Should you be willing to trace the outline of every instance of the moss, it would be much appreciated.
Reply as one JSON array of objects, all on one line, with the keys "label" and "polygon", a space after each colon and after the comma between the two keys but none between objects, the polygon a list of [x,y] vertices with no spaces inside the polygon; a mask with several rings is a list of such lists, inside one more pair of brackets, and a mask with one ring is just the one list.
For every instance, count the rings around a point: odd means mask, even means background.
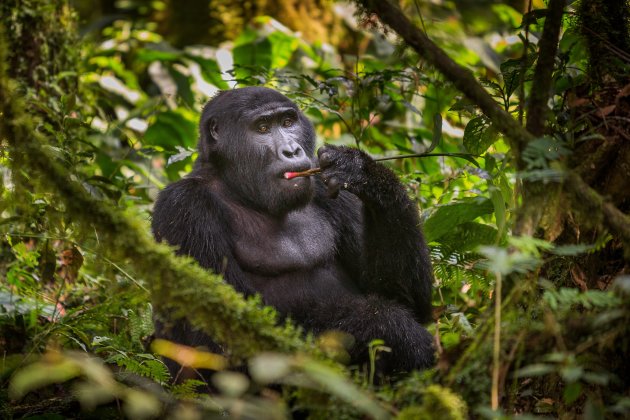
[{"label": "moss", "polygon": [[428,420],[432,419],[453,420],[463,420],[467,418],[467,408],[465,402],[456,394],[449,389],[436,385],[430,385],[424,390],[422,404],[407,407],[400,412],[396,418],[399,420]]},{"label": "moss", "polygon": [[9,77],[26,83],[28,87],[39,88],[52,76],[74,68],[79,49],[73,48],[76,38],[75,18],[72,10],[64,0],[52,2],[40,0],[3,0],[0,4],[0,20],[5,26],[5,36],[11,48],[6,52],[4,59],[9,63],[8,72]]},{"label": "moss", "polygon": [[218,276],[208,273],[190,259],[176,257],[172,249],[164,245],[157,244],[147,232],[144,224],[104,202],[95,201],[79,182],[73,181],[67,170],[51,156],[48,148],[44,147],[48,142],[47,137],[35,129],[38,119],[28,113],[18,84],[9,77],[8,52],[5,29],[0,27],[0,113],[4,116],[0,121],[0,136],[9,142],[11,156],[21,155],[20,160],[12,160],[14,165],[19,162],[19,171],[30,175],[32,185],[39,191],[53,191],[66,207],[68,217],[85,228],[98,227],[103,251],[111,260],[126,261],[143,277],[149,280],[150,289],[154,303],[159,312],[166,310],[177,316],[186,317],[196,326],[215,337],[220,342],[226,345],[237,358],[246,358],[263,351],[300,352],[319,354],[311,340],[305,342],[299,329],[291,324],[277,325],[277,314],[270,308],[263,307],[259,299],[245,299]]}]

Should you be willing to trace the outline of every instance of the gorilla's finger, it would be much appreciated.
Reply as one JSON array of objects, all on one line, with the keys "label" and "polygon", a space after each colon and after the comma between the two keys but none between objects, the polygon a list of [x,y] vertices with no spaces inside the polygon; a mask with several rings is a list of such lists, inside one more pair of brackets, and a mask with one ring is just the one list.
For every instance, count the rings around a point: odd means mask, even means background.
[{"label": "gorilla's finger", "polygon": [[338,179],[339,178],[329,178],[327,184],[328,192],[328,196],[333,199],[337,197],[340,191],[342,186]]},{"label": "gorilla's finger", "polygon": [[317,153],[320,168],[325,168],[331,166],[335,162],[335,158],[334,158],[337,147],[333,146],[322,146]]}]

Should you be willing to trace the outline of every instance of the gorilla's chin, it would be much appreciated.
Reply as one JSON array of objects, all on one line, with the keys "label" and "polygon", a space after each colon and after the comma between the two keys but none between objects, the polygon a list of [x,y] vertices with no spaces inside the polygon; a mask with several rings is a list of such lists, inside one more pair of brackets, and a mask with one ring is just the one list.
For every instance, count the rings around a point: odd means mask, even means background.
[{"label": "gorilla's chin", "polygon": [[[275,190],[270,194],[260,198],[262,202],[270,214],[278,216],[285,214],[289,212],[303,207],[311,201],[314,192],[312,179],[306,177],[289,180],[283,179],[274,184]],[[269,190],[269,185],[267,185],[266,190]]]}]

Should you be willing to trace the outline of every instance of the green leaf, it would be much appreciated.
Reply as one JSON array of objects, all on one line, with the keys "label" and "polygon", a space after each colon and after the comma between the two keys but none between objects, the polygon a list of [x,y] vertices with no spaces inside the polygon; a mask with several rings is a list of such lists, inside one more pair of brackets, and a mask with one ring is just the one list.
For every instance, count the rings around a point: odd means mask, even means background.
[{"label": "green leaf", "polygon": [[241,78],[248,77],[251,73],[249,68],[253,67],[264,68],[271,68],[272,60],[272,46],[270,40],[264,37],[259,37],[253,30],[246,30],[235,42],[235,46],[232,51],[236,77]]},{"label": "green leaf", "polygon": [[271,44],[272,52],[271,68],[276,69],[286,67],[299,44],[298,40],[293,36],[277,31],[269,35],[269,40]]},{"label": "green leaf", "polygon": [[579,382],[575,382],[566,386],[563,392],[563,398],[565,403],[569,405],[576,401],[580,396],[582,392],[582,387]]},{"label": "green leaf", "polygon": [[[533,64],[536,58],[536,54],[528,54],[527,58],[509,59],[502,63],[500,67],[504,82],[506,96],[509,98],[518,87],[521,81],[522,73],[524,71],[526,72]],[[523,74],[523,82],[528,80]]]},{"label": "green leaf", "polygon": [[178,153],[175,154],[170,156],[167,161],[167,166],[169,166],[175,163],[183,160],[191,156],[195,153],[195,150],[191,148],[184,148],[180,146],[176,146]]},{"label": "green leaf", "polygon": [[10,398],[19,399],[28,393],[39,388],[55,383],[62,383],[74,378],[80,374],[81,370],[77,363],[68,359],[63,359],[55,363],[37,362],[27,366],[17,371],[11,379],[9,386],[9,394]]},{"label": "green leaf", "polygon": [[148,44],[145,48],[139,49],[136,54],[137,60],[145,62],[162,61],[160,62],[171,61],[175,61],[179,59],[182,55],[181,51],[171,48],[169,48],[165,45],[159,44]]},{"label": "green leaf", "polygon": [[202,77],[208,82],[220,89],[229,89],[228,83],[223,79],[222,75],[221,70],[216,60],[211,59],[202,57],[193,54],[189,54],[185,56],[193,61],[199,64],[201,72]]},{"label": "green leaf", "polygon": [[486,151],[488,148],[498,140],[498,132],[491,123],[485,116],[481,116],[471,119],[468,123],[464,131],[463,144],[468,151],[472,154],[479,155]]},{"label": "green leaf", "polygon": [[584,420],[599,420],[605,418],[604,409],[601,403],[593,400],[589,398],[586,403],[584,407],[584,417],[583,415]]},{"label": "green leaf", "polygon": [[191,85],[193,80],[189,77],[183,74],[177,70],[173,67],[169,66],[168,69],[171,76],[175,82],[177,86],[177,95],[183,99],[186,103],[188,105],[192,107],[195,103],[195,100]]},{"label": "green leaf", "polygon": [[434,115],[433,122],[434,122],[433,129],[432,142],[430,146],[425,152],[428,153],[435,149],[439,143],[442,137],[442,118],[441,114],[437,113]]},{"label": "green leaf", "polygon": [[530,377],[541,376],[546,375],[555,371],[556,367],[554,365],[539,363],[535,363],[537,364],[532,364],[520,369],[515,372],[516,377]]},{"label": "green leaf", "polygon": [[464,222],[452,228],[444,235],[436,239],[437,242],[448,245],[451,248],[460,252],[467,251],[471,251],[482,245],[489,245],[495,242],[498,232],[494,227],[484,224],[473,222]]},{"label": "green leaf", "polygon": [[215,373],[212,377],[212,383],[220,390],[222,394],[232,397],[240,397],[246,392],[250,384],[248,378],[243,373],[224,371]]},{"label": "green leaf", "polygon": [[424,225],[424,231],[427,242],[435,241],[452,230],[456,226],[473,220],[482,215],[492,213],[493,209],[492,203],[489,199],[482,197],[475,197],[461,200],[461,201],[438,207],[436,211],[428,218]]},{"label": "green leaf", "polygon": [[357,408],[358,410],[374,419],[386,419],[391,417],[380,405],[365,392],[360,389],[353,383],[348,380],[340,373],[327,366],[323,363],[310,360],[306,360],[300,367],[304,374],[332,395],[333,395]]},{"label": "green leaf", "polygon": [[561,369],[560,373],[563,379],[569,383],[578,381],[582,376],[584,371],[582,367],[578,366],[568,366]]},{"label": "green leaf", "polygon": [[557,246],[549,251],[555,255],[567,256],[575,256],[589,251],[593,249],[593,245],[581,244],[575,244],[571,245],[565,245]]},{"label": "green leaf", "polygon": [[471,113],[473,113],[475,108],[475,103],[466,97],[457,100],[449,109],[451,111],[465,111]]},{"label": "green leaf", "polygon": [[611,376],[605,373],[587,372],[583,372],[582,379],[588,383],[603,386],[607,386],[611,380]]},{"label": "green leaf", "polygon": [[279,381],[291,372],[292,362],[291,358],[285,355],[274,353],[262,353],[250,359],[249,364],[249,370],[252,377],[256,382],[263,384]]},{"label": "green leaf", "polygon": [[460,340],[461,340],[460,333],[456,332],[448,332],[441,334],[441,344],[442,344],[444,348],[448,349],[453,347],[458,344],[459,344]]},{"label": "green leaf", "polygon": [[496,222],[498,227],[496,239],[498,242],[503,237],[505,230],[507,218],[506,213],[506,209],[505,202],[503,196],[498,188],[491,186],[489,189],[490,198],[493,204]]},{"label": "green leaf", "polygon": [[194,147],[197,141],[197,127],[196,123],[192,121],[181,113],[176,111],[166,111],[157,115],[154,123],[150,125],[145,134],[144,139],[144,144],[150,145],[161,146],[165,149],[176,151],[176,146],[189,147]]}]

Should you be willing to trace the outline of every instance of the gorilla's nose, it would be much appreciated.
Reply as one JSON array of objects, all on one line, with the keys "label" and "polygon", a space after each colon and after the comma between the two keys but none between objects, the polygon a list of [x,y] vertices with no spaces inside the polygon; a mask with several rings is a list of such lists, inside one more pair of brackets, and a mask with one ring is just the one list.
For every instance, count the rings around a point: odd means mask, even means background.
[{"label": "gorilla's nose", "polygon": [[292,160],[303,157],[304,153],[302,147],[298,144],[294,142],[289,142],[284,144],[279,148],[279,152],[280,158],[284,160]]}]

